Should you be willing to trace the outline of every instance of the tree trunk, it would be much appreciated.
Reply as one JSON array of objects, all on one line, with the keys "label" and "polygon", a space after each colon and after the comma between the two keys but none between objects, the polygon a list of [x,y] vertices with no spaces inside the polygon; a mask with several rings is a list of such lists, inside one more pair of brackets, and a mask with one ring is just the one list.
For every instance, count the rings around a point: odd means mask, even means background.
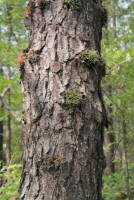
[{"label": "tree trunk", "polygon": [[[3,164],[3,121],[0,121],[0,170],[2,168]],[[0,100],[0,108],[2,108],[2,105],[1,107],[2,103]],[[0,183],[0,185],[1,185],[1,184]]]},{"label": "tree trunk", "polygon": [[[11,156],[11,116],[9,113],[8,118],[8,119],[6,123],[5,139],[6,143],[6,155],[5,153],[6,164],[8,165],[10,164]],[[10,97],[11,99],[10,95],[11,97],[11,91],[9,87],[7,94],[8,96],[8,104],[10,108]],[[8,69],[8,78],[10,81],[10,66]]]},{"label": "tree trunk", "polygon": [[[108,120],[109,124],[108,129],[107,128],[108,133],[105,133],[104,136],[104,145],[108,145],[111,144],[108,149],[104,151],[106,158],[106,165],[105,172],[115,173],[115,165],[113,161],[115,156],[115,139],[113,125],[113,113],[112,115],[113,111],[111,105],[106,105],[106,108],[108,116]],[[107,92],[108,90],[107,94],[111,97],[112,90],[112,86],[107,86],[105,89]],[[103,94],[104,98],[106,98],[105,95],[104,96]]]},{"label": "tree trunk", "polygon": [[[3,121],[0,121],[0,169],[2,169],[3,165],[3,160],[4,156],[2,155],[4,155],[3,150]],[[3,108],[3,104],[1,100],[0,101],[0,106],[1,112]],[[3,71],[2,67],[1,66],[0,69],[0,75]],[[1,185],[1,180],[0,182],[0,187]]]},{"label": "tree trunk", "polygon": [[[6,160],[6,164],[8,165],[10,164],[11,156],[11,117],[9,113],[8,118],[6,125],[5,137],[6,143],[6,154],[5,156]],[[12,18],[11,13],[12,9],[11,5],[7,3],[6,5],[8,14],[8,45],[9,43],[8,51],[9,51],[11,47],[11,43],[12,29]],[[11,89],[9,87],[8,91],[7,96],[8,94],[8,104],[10,108]],[[7,76],[10,81],[11,72],[10,67],[11,66],[6,66],[8,67],[7,70]]]},{"label": "tree trunk", "polygon": [[[111,144],[108,150],[105,150],[106,160],[107,166],[106,164],[105,172],[115,173],[115,166],[113,162],[114,158],[114,153],[115,149],[114,146],[116,145],[112,144]],[[113,132],[113,127],[112,129],[111,124],[108,129],[109,133],[107,134],[105,134],[104,141],[104,145],[109,145],[107,144],[113,143],[115,142]]]},{"label": "tree trunk", "polygon": [[10,164],[11,156],[11,123],[10,125],[11,120],[11,116],[9,114],[8,119],[8,120],[6,124],[7,127],[6,128],[5,134],[6,144],[6,155],[5,156],[6,160],[6,164],[9,165]]},{"label": "tree trunk", "polygon": [[[49,2],[45,2],[41,0],[34,0],[29,3],[25,13],[25,24],[30,33],[30,40],[28,48],[24,50],[19,61],[24,98],[24,103],[23,110],[24,114],[23,119],[25,135],[25,144],[23,156],[23,169],[20,187],[20,199],[27,200],[101,200],[102,176],[105,165],[105,161],[102,147],[103,143],[103,132],[106,116],[101,93],[100,84],[104,69],[100,55],[100,49],[101,33],[102,29],[101,20],[102,9],[100,1],[91,1],[85,0],[77,2],[73,1],[70,3],[64,3],[60,0]],[[92,61],[86,57],[88,53],[82,50],[93,49],[98,52],[99,58]]]}]

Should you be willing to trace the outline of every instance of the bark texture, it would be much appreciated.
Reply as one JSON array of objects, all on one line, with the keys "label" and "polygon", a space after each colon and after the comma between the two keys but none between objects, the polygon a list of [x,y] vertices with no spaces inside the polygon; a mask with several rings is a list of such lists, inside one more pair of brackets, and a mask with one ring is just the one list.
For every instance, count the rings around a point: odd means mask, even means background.
[{"label": "bark texture", "polygon": [[[24,115],[23,119],[25,134],[25,146],[23,156],[23,170],[20,188],[20,200],[101,200],[102,176],[105,162],[102,145],[103,143],[103,132],[105,121],[105,109],[103,104],[100,86],[101,79],[104,72],[104,67],[98,62],[95,64],[83,61],[80,57],[82,51],[86,48],[93,49],[100,53],[100,47],[102,23],[101,13],[101,2],[90,0],[77,1],[77,8],[71,9],[70,3],[64,3],[62,0],[50,1],[45,4],[40,0],[34,0],[29,3],[24,22],[30,33],[30,40],[28,48],[24,50],[20,64],[21,76],[24,98],[24,107],[23,105]],[[82,94],[82,101],[77,105],[71,108],[67,105],[66,100],[67,91],[73,91]]]}]

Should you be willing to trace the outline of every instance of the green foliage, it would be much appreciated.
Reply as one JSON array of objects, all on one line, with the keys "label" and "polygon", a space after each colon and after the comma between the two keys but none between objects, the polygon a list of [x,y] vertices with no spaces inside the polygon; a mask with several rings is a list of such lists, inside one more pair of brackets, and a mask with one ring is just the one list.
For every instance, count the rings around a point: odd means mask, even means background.
[{"label": "green foliage", "polygon": [[[103,33],[104,36],[102,42],[102,52],[103,56],[107,62],[107,75],[105,78],[105,84],[101,85],[105,88],[106,87],[112,86],[111,94],[107,93],[106,103],[107,103],[111,106],[113,113],[114,120],[114,126],[116,130],[119,126],[116,122],[118,117],[121,122],[125,120],[127,127],[132,127],[133,119],[134,108],[133,104],[134,90],[134,83],[133,79],[134,69],[132,66],[134,65],[134,47],[133,43],[134,39],[132,23],[134,20],[133,14],[130,11],[129,5],[133,6],[129,0],[127,6],[123,7],[117,2],[112,1],[113,4],[110,4],[111,1],[107,0],[105,3],[108,8],[109,8],[109,12],[110,18],[114,18],[118,24],[118,26],[114,27],[109,26],[108,30],[104,30]],[[126,19],[121,19],[120,17],[122,12],[125,12]],[[120,6],[120,10],[117,9],[113,14],[112,9],[116,8],[117,4]],[[127,128],[127,129],[128,134],[134,130]],[[132,24],[129,27],[127,21],[129,21],[129,25]],[[124,24],[123,27],[119,24]]]},{"label": "green foliage", "polygon": [[64,3],[67,3],[70,7],[72,9],[76,9],[78,6],[78,2],[77,4],[76,0],[64,0]]},{"label": "green foliage", "polygon": [[8,117],[8,113],[6,112],[4,108],[0,108],[0,121],[7,121]]},{"label": "green foliage", "polygon": [[15,120],[15,118],[12,118],[11,128],[12,132],[11,143],[11,162],[12,164],[21,163],[22,156],[23,142],[23,134],[22,125]]},{"label": "green foliage", "polygon": [[104,151],[109,150],[110,146],[114,144],[114,142],[112,143],[108,143],[108,144],[103,146],[103,149]]},{"label": "green foliage", "polygon": [[[21,87],[19,84],[19,80],[20,74],[16,64],[18,52],[22,51],[27,45],[28,37],[27,31],[22,23],[23,15],[25,7],[27,0],[8,0],[4,1],[0,1],[0,25],[1,23],[0,30],[1,35],[0,48],[0,61],[1,59],[0,67],[1,71],[0,76],[0,96],[6,88],[10,88],[10,96],[9,94],[9,90],[5,91],[3,98],[6,104],[3,104],[3,106],[0,110],[0,121],[2,121],[4,133],[3,140],[3,157],[5,157],[6,145],[6,140],[5,133],[7,128],[7,124],[8,116],[11,116],[10,126],[12,135],[11,136],[11,164],[20,163],[22,151],[22,142],[23,134],[22,127],[19,121],[21,119],[22,111],[22,100]],[[7,181],[3,187],[5,188],[9,185],[11,185],[11,181]],[[9,199],[9,194],[7,198],[6,196],[9,191],[7,191],[6,195],[0,199]],[[3,166],[7,163],[3,162]],[[8,109],[6,106],[7,103]],[[13,186],[10,187],[13,188]],[[14,186],[15,188],[15,183]],[[11,191],[10,194],[11,196]]]},{"label": "green foliage", "polygon": [[90,62],[88,63],[94,64],[99,61],[100,56],[98,54],[95,50],[91,49],[93,50],[89,50],[87,49],[83,51],[82,50],[81,57],[82,59],[87,60]]},{"label": "green foliage", "polygon": [[[109,25],[107,29],[103,30],[102,49],[102,54],[107,62],[107,75],[102,85],[102,88],[105,94],[105,101],[112,111],[111,115],[113,120],[112,132],[115,138],[115,155],[113,155],[114,163],[116,172],[113,174],[105,174],[103,178],[104,184],[103,193],[105,197],[105,200],[117,200],[128,199],[128,194],[130,191],[130,199],[134,199],[134,189],[133,191],[134,179],[133,173],[134,167],[133,163],[134,149],[133,150],[134,142],[134,128],[133,124],[134,120],[134,106],[133,102],[134,92],[134,81],[133,77],[134,71],[134,33],[133,35],[134,27],[134,18],[133,14],[134,6],[133,1],[129,0],[127,2],[123,0],[122,1],[116,0],[105,0],[104,5],[108,8],[109,18]],[[111,143],[104,147],[107,152],[112,144]]]},{"label": "green foliage", "polygon": [[3,182],[3,184],[0,188],[0,200],[13,200],[13,197],[20,195],[19,194],[17,190],[18,190],[18,188],[20,181],[21,167],[23,167],[19,164],[13,164],[15,165],[11,165],[7,167],[6,166],[1,169],[0,174],[0,178]]},{"label": "green foliage", "polygon": [[83,95],[81,93],[73,91],[74,90],[69,90],[68,92],[67,90],[66,97],[66,103],[69,108],[75,108],[82,103]]},{"label": "green foliage", "polygon": [[[126,183],[127,185],[126,178],[126,168],[121,166],[120,171],[115,172],[114,174],[110,173],[105,173],[103,177],[103,179],[104,183],[102,192],[104,197],[105,197],[105,200],[118,200],[127,199],[127,194]],[[134,199],[134,191],[133,187],[134,183],[134,172],[133,174],[134,168],[134,164],[131,164],[129,167],[129,174],[130,174],[129,178],[130,184],[129,183],[130,189],[130,198],[133,199]]]},{"label": "green foliage", "polygon": [[[16,67],[16,60],[18,52],[19,52],[26,47],[27,43],[27,37],[26,30],[24,26],[22,26],[22,21],[24,9],[26,1],[22,0],[9,0],[5,1],[0,1],[0,22],[1,26],[0,29],[1,33],[0,50],[0,56],[2,72],[0,75],[0,83],[1,81],[0,89],[0,93],[2,93],[5,87],[9,87],[11,91],[11,106],[13,110],[19,110],[21,109],[22,101],[21,88],[19,84],[18,85],[19,80],[19,76],[20,76],[17,68]],[[5,93],[4,98],[6,101],[8,95],[6,94]],[[9,72],[10,70],[10,74],[9,76]],[[5,112],[7,112],[6,110],[5,108]]]}]

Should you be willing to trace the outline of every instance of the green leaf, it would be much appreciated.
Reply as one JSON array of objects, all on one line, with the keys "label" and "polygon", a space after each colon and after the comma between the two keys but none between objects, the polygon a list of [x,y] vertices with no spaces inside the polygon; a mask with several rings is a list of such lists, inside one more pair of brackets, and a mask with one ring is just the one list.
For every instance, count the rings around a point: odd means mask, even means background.
[{"label": "green leaf", "polygon": [[126,56],[126,60],[130,61],[131,59],[130,53],[127,53]]}]

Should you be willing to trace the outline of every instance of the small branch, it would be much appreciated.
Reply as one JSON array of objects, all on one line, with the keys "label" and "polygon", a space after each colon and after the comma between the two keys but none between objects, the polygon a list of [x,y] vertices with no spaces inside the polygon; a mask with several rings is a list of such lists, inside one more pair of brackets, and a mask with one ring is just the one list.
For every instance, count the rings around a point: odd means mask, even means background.
[{"label": "small branch", "polygon": [[107,74],[108,76],[110,72],[115,69],[119,66],[127,62],[129,62],[134,59],[134,57],[130,58],[129,60],[125,60],[119,63],[112,67],[112,68]]},{"label": "small branch", "polygon": [[10,107],[4,99],[4,96],[7,91],[8,91],[9,87],[7,86],[6,86],[3,91],[1,95],[0,94],[0,99],[7,111],[13,115],[17,120],[18,121],[22,120],[20,119],[22,118],[18,118],[16,117],[19,110],[22,110],[20,109],[14,109]]},{"label": "small branch", "polygon": [[0,96],[0,97],[4,97],[5,93],[8,91],[9,88],[10,87],[6,86],[3,91],[1,95]]},{"label": "small branch", "polygon": [[[104,93],[112,103],[118,110],[120,110],[123,115],[124,111],[111,99],[109,95],[108,97],[108,94],[103,90]],[[128,125],[125,126],[129,129],[129,131],[133,133]]]}]

